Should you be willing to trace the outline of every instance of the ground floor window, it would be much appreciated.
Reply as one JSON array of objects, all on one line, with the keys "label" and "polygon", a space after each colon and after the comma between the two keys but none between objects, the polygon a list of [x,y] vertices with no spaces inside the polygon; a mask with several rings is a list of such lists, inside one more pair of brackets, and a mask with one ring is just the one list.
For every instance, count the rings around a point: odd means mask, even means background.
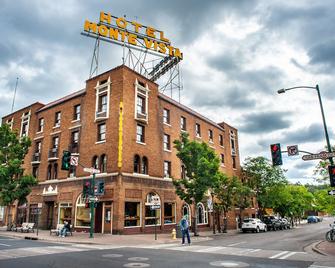
[{"label": "ground floor window", "polygon": [[191,213],[190,207],[186,202],[183,206],[182,211],[182,216],[188,215],[187,216],[189,224],[190,227],[191,225],[191,215],[190,211]]},{"label": "ground floor window", "polygon": [[164,224],[169,224],[176,223],[175,215],[176,205],[175,203],[164,203]]},{"label": "ground floor window", "polygon": [[5,207],[4,206],[0,206],[0,221],[4,221],[4,215]]},{"label": "ground floor window", "polygon": [[90,227],[90,208],[86,208],[85,201],[85,200],[82,195],[80,195],[77,200],[76,205],[75,227]]},{"label": "ground floor window", "polygon": [[198,203],[197,208],[197,223],[200,224],[207,224],[208,222],[208,213],[205,209],[204,205],[202,203]]},{"label": "ground floor window", "polygon": [[30,205],[29,210],[29,222],[31,223],[35,223],[35,226],[37,226],[38,219],[39,215],[39,210],[40,210],[37,205],[38,204],[32,204],[34,205]]},{"label": "ground floor window", "polygon": [[140,202],[125,202],[125,215],[124,226],[127,227],[137,227],[141,226],[140,219],[141,212],[140,211]]},{"label": "ground floor window", "polygon": [[[159,225],[161,224],[161,203],[159,195],[155,193],[152,192],[147,195],[145,206],[145,226],[156,225],[154,224]],[[154,205],[155,207],[152,206]]]},{"label": "ground floor window", "polygon": [[64,221],[68,221],[70,225],[72,222],[72,204],[70,203],[60,203],[59,208],[59,218],[58,223],[64,224]]}]

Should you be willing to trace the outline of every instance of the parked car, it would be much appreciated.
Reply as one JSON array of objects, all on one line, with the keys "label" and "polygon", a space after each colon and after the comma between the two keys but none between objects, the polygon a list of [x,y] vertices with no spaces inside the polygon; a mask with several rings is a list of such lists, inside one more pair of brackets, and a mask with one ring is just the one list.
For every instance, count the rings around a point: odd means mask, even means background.
[{"label": "parked car", "polygon": [[263,218],[263,222],[267,225],[267,230],[271,230],[275,231],[281,229],[281,224],[277,218],[273,216],[266,216]]},{"label": "parked car", "polygon": [[317,223],[318,221],[317,217],[315,216],[308,216],[307,219],[307,223]]},{"label": "parked car", "polygon": [[290,229],[291,227],[290,223],[286,218],[282,218],[278,220],[281,222],[281,228],[284,229]]},{"label": "parked car", "polygon": [[318,222],[322,222],[323,220],[323,218],[319,216],[316,216]]},{"label": "parked car", "polygon": [[251,218],[247,218],[249,219],[244,219],[242,224],[242,228],[241,228],[244,233],[248,231],[259,233],[261,231],[267,232],[267,225],[260,220],[261,219]]}]

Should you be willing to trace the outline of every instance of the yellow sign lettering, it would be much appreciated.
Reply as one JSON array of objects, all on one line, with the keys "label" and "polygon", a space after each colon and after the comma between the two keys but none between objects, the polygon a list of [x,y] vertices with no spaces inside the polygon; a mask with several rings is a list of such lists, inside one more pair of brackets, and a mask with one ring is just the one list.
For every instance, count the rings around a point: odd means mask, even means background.
[{"label": "yellow sign lettering", "polygon": [[132,34],[128,34],[128,43],[136,46],[137,44],[137,38],[136,40],[137,36],[138,35]]},{"label": "yellow sign lettering", "polygon": [[159,43],[158,45],[159,49],[158,52],[165,54],[166,52],[166,47],[165,43]]},{"label": "yellow sign lettering", "polygon": [[91,31],[95,33],[97,30],[97,24],[95,23],[89,22],[91,21],[86,20],[84,26],[84,31],[90,32]]},{"label": "yellow sign lettering", "polygon": [[123,31],[120,32],[121,36],[121,41],[124,42],[125,41],[125,37],[129,34]]},{"label": "yellow sign lettering", "polygon": [[165,38],[164,36],[164,32],[162,31],[160,31],[160,40],[162,40],[162,41],[170,43],[169,39]]},{"label": "yellow sign lettering", "polygon": [[119,32],[118,30],[113,28],[109,28],[109,38],[116,40],[118,40]]},{"label": "yellow sign lettering", "polygon": [[142,25],[136,22],[133,22],[130,24],[134,25],[135,32],[138,33],[139,32],[139,28],[143,27],[142,26]]},{"label": "yellow sign lettering", "polygon": [[178,59],[183,59],[183,55],[182,54],[178,48],[175,48],[174,55],[174,56],[180,58]]},{"label": "yellow sign lettering", "polygon": [[151,48],[153,44],[153,40],[145,38],[144,39],[145,46],[148,50],[149,49]]},{"label": "yellow sign lettering", "polygon": [[111,13],[107,13],[107,14],[103,12],[100,12],[100,22],[105,22],[109,24],[111,24],[111,18],[112,18],[110,14]]},{"label": "yellow sign lettering", "polygon": [[117,26],[121,28],[126,29],[127,25],[127,20],[126,22],[125,18],[121,17],[119,18],[117,18],[116,21]]},{"label": "yellow sign lettering", "polygon": [[108,33],[108,28],[104,25],[100,25],[99,24],[98,29],[99,34],[106,37]]},{"label": "yellow sign lettering", "polygon": [[146,30],[146,32],[147,36],[155,38],[155,33],[154,35],[155,29],[153,27],[149,27],[149,25]]},{"label": "yellow sign lettering", "polygon": [[171,46],[167,46],[167,47],[169,51],[169,55],[172,56],[173,56],[173,47]]}]

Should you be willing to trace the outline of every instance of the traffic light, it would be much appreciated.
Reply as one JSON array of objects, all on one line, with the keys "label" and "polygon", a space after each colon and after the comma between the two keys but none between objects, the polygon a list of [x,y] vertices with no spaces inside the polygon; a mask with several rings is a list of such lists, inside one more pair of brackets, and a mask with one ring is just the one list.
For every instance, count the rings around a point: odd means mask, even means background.
[{"label": "traffic light", "polygon": [[283,163],[282,161],[282,157],[280,143],[275,143],[277,144],[272,144],[270,145],[272,160],[273,166],[282,165]]},{"label": "traffic light", "polygon": [[100,181],[99,183],[98,181],[98,185],[97,194],[99,195],[103,195],[104,193],[104,181]]},{"label": "traffic light", "polygon": [[334,165],[330,165],[328,166],[330,181],[330,185],[331,187],[335,187],[335,167]]},{"label": "traffic light", "polygon": [[87,196],[91,195],[91,181],[89,180],[85,181],[84,180],[83,187],[83,196],[85,197],[89,197]]},{"label": "traffic light", "polygon": [[68,151],[63,151],[62,164],[61,169],[64,170],[69,170],[70,168],[71,153]]}]

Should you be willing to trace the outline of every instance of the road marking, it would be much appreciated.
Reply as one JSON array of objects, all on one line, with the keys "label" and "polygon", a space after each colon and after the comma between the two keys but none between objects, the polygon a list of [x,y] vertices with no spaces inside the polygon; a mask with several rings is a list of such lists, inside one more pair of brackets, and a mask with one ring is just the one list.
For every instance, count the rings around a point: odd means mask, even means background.
[{"label": "road marking", "polygon": [[208,248],[201,249],[194,251],[197,252],[203,252],[201,253],[210,252],[217,251],[223,249],[225,249],[225,247],[210,247]]},{"label": "road marking", "polygon": [[261,249],[254,249],[250,251],[248,252],[251,253],[261,251]]},{"label": "road marking", "polygon": [[281,252],[270,257],[269,258],[271,259],[278,258],[278,257],[286,254],[290,252],[287,251],[282,251],[284,252]]},{"label": "road marking", "polygon": [[8,244],[4,244],[0,243],[0,246],[5,246],[9,247],[12,246]]},{"label": "road marking", "polygon": [[279,258],[280,259],[285,259],[297,253],[298,252],[291,252]]},{"label": "road marking", "polygon": [[244,242],[240,242],[228,245],[229,246],[234,246],[246,243],[248,242],[242,241]]},{"label": "road marking", "polygon": [[311,268],[334,268],[334,266],[322,266],[316,265],[312,265],[308,267]]}]

